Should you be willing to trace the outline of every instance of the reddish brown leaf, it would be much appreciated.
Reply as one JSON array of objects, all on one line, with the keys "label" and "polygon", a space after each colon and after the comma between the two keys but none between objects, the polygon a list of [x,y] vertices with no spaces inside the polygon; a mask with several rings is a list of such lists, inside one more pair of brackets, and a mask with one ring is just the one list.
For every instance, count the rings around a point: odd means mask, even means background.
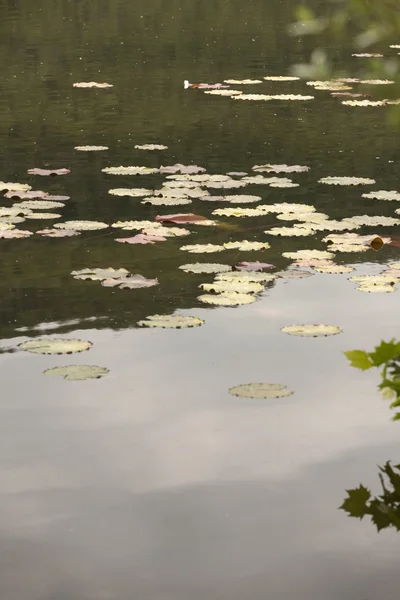
[{"label": "reddish brown leaf", "polygon": [[48,169],[35,168],[31,169],[28,169],[28,174],[35,175],[48,176],[65,175],[71,172],[70,171],[70,170],[66,168],[56,169]]},{"label": "reddish brown leaf", "polygon": [[155,217],[156,222],[169,222],[177,224],[195,223],[202,221],[208,221],[207,217],[202,216],[191,213],[179,213],[175,214],[157,216]]},{"label": "reddish brown leaf", "polygon": [[117,238],[114,240],[121,243],[136,244],[153,244],[156,242],[160,242],[165,241],[168,239],[162,236],[158,236],[147,234],[138,234],[131,237],[121,238]]},{"label": "reddish brown leaf", "polygon": [[237,270],[242,271],[240,270],[247,271],[262,271],[262,270],[274,268],[274,265],[257,261],[253,262],[248,262],[244,261],[233,267]]}]

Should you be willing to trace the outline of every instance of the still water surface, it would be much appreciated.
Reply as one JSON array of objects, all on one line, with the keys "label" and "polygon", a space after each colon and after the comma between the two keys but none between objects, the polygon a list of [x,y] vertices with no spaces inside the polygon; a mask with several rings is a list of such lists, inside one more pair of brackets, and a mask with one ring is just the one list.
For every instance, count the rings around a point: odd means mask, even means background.
[{"label": "still water surface", "polygon": [[[235,230],[197,228],[191,237],[154,246],[117,245],[108,230],[69,239],[2,240],[0,329],[3,349],[12,349],[22,341],[51,333],[93,341],[91,351],[71,357],[9,352],[0,355],[1,396],[0,441],[0,597],[9,600],[176,600],[199,599],[365,600],[398,598],[398,538],[391,530],[378,534],[369,522],[357,522],[338,510],[347,489],[362,482],[376,490],[376,465],[397,457],[398,430],[376,390],[377,376],[349,369],[343,350],[371,347],[398,334],[398,294],[359,294],[345,275],[322,275],[273,283],[254,305],[236,308],[206,308],[197,300],[199,284],[213,277],[185,274],[176,267],[186,262],[226,262],[233,265],[240,260],[265,260],[284,270],[289,264],[281,252],[305,248],[326,249],[318,238],[273,238],[266,254],[227,252],[217,255],[190,255],[178,250],[182,243],[218,243],[245,238],[263,241],[263,228],[286,224],[269,215],[262,219],[234,219]],[[0,3],[2,90],[0,102],[1,180],[30,183],[34,188],[72,196],[62,211],[64,219],[150,219],[175,209],[142,206],[138,200],[109,196],[109,187],[156,186],[160,179],[105,176],[102,167],[124,165],[199,164],[212,173],[241,171],[266,162],[309,165],[310,172],[293,177],[301,186],[287,190],[260,187],[244,192],[262,195],[264,203],[299,202],[313,204],[333,218],[363,214],[392,216],[397,205],[362,198],[360,188],[322,187],[316,180],[329,174],[376,178],[378,189],[398,189],[399,134],[388,126],[383,112],[348,110],[324,92],[311,103],[246,103],[183,89],[183,79],[195,82],[286,74],[291,64],[308,59],[309,41],[289,39],[285,33],[295,1],[93,0],[89,2],[12,0]],[[75,268],[119,266],[160,280],[160,286],[141,290],[108,290],[95,282],[75,281],[69,274]],[[169,314],[178,309],[206,320],[204,327],[177,331],[137,329],[136,321],[154,313]],[[230,386],[251,382],[282,382],[295,391],[292,397],[271,401],[234,398],[226,392]],[[42,376],[43,370],[60,365],[89,363],[107,367],[111,373],[99,381],[71,382]],[[344,255],[338,261],[356,265],[358,274],[378,273],[386,262],[400,259],[397,248],[385,248],[379,253]],[[309,322],[340,325],[343,334],[323,339],[297,338],[281,334],[281,326]],[[47,165],[72,169],[67,177],[34,179],[25,170]],[[109,81],[114,87],[108,90],[74,90],[73,81]],[[271,93],[311,93],[303,83],[276,84]],[[104,143],[110,151],[100,154],[78,153],[73,146]],[[134,144],[164,143],[169,149],[160,153],[140,153]],[[187,209],[209,216],[216,206],[194,201]],[[338,58],[350,73],[353,66],[344,48],[338,50]]]}]

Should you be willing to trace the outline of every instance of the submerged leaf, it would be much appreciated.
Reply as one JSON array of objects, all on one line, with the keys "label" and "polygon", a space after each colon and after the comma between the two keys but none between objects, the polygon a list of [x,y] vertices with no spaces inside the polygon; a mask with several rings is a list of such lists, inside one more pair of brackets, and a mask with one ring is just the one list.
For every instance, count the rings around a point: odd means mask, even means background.
[{"label": "submerged leaf", "polygon": [[314,337],[324,337],[338,334],[342,332],[341,328],[336,326],[319,324],[306,324],[302,325],[296,325],[286,326],[281,329],[281,331],[288,334],[297,336]]},{"label": "submerged leaf", "polygon": [[91,342],[78,339],[60,338],[38,338],[38,339],[26,341],[17,346],[21,349],[32,353],[45,354],[67,354],[89,350],[92,346]]},{"label": "submerged leaf", "polygon": [[168,315],[159,315],[157,314],[146,317],[145,319],[138,322],[139,326],[154,328],[172,328],[176,329],[197,327],[203,325],[205,321],[197,317],[187,316],[178,314]]},{"label": "submerged leaf", "polygon": [[294,392],[288,389],[286,385],[278,384],[253,383],[249,384],[244,384],[230,388],[229,391],[230,394],[238,397],[247,398],[267,399],[271,399],[291,396]]},{"label": "submerged leaf", "polygon": [[84,365],[71,365],[65,366],[51,368],[44,371],[44,374],[50,376],[60,376],[67,380],[79,380],[98,379],[109,373],[108,369],[103,367]]}]

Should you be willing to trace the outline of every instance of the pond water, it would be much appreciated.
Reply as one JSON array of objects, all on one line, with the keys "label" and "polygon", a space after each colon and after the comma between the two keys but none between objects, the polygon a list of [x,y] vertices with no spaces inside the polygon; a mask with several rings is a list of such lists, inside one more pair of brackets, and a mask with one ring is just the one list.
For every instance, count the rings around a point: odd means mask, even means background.
[{"label": "pond water", "polygon": [[[199,599],[365,600],[398,598],[398,540],[393,530],[378,533],[369,521],[350,519],[339,509],[347,489],[362,482],[377,492],[376,465],[397,457],[398,428],[376,390],[377,374],[351,370],[342,351],[370,347],[398,335],[398,294],[360,293],[348,276],[380,273],[386,264],[400,261],[399,248],[387,245],[379,252],[336,253],[335,262],[355,266],[352,274],[323,274],[306,268],[314,276],[302,279],[276,278],[250,306],[216,307],[198,301],[200,283],[213,281],[214,276],[187,273],[177,268],[184,263],[262,261],[276,266],[271,272],[287,270],[292,261],[281,254],[302,249],[326,250],[325,231],[305,237],[273,237],[263,233],[272,227],[294,225],[271,214],[249,218],[217,217],[214,228],[189,224],[190,236],[147,245],[116,244],[114,238],[138,234],[109,228],[59,240],[34,235],[26,239],[1,239],[1,272],[0,529],[1,539],[0,592],[8,600],[173,600]],[[311,204],[334,220],[362,214],[392,216],[400,204],[361,197],[368,190],[398,190],[399,133],[386,122],[385,109],[351,109],[326,92],[314,91],[302,81],[231,86],[249,93],[314,95],[313,101],[240,102],[182,86],[185,79],[195,83],[287,75],[291,64],[307,60],[312,42],[286,36],[296,0],[207,0],[95,0],[80,2],[64,0],[12,0],[0,2],[2,93],[0,104],[1,180],[23,183],[52,194],[70,196],[59,220],[97,220],[110,224],[119,220],[154,220],[157,215],[189,211],[211,218],[213,211],[226,205],[197,199],[185,206],[149,206],[134,198],[109,195],[113,187],[159,188],[166,175],[112,176],[101,171],[107,166],[201,165],[211,175],[243,170],[253,176],[252,166],[268,163],[309,166],[309,172],[277,174],[300,184],[288,189],[259,185],[227,190],[211,189],[210,194],[257,194],[262,205],[285,202]],[[106,288],[97,281],[76,280],[70,274],[74,269],[120,267],[159,281],[159,285],[143,289]],[[90,351],[71,355],[39,355],[18,350],[18,344],[45,336],[76,338],[93,342]],[[234,397],[227,392],[232,386],[251,382],[282,383],[295,392],[291,397],[266,400]],[[177,313],[203,318],[205,325],[191,329],[147,329],[136,324],[147,315]],[[266,251],[226,250],[216,254],[191,254],[179,249],[186,244],[223,243],[245,239],[271,243]],[[100,380],[74,381],[42,375],[47,368],[69,365],[99,365],[111,371]],[[323,323],[342,327],[341,335],[319,338],[286,336],[280,328],[300,323]],[[329,186],[317,182],[328,175],[375,178],[376,186]],[[51,178],[27,174],[28,168],[70,168],[70,174]],[[355,69],[348,47],[337,50],[337,60],[349,74]],[[358,233],[396,236],[397,227],[363,227]],[[110,89],[76,89],[73,82],[109,82]],[[58,221],[28,220],[18,227],[35,231]],[[107,145],[107,152],[79,152],[75,145]],[[166,150],[144,151],[133,146],[148,143],[165,144]]]}]

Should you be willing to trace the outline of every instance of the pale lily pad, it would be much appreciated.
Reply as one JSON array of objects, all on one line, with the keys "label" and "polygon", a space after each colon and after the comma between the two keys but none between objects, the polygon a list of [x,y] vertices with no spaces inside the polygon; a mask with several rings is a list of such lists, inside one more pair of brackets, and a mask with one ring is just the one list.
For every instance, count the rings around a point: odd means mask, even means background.
[{"label": "pale lily pad", "polygon": [[7,191],[5,192],[14,191],[28,191],[32,189],[30,185],[26,184],[22,184],[13,182],[6,182],[0,181],[0,191]]},{"label": "pale lily pad", "polygon": [[141,230],[147,227],[155,227],[158,225],[152,221],[140,220],[136,220],[134,221],[118,221],[112,224],[111,227],[116,228],[120,228],[126,230]]},{"label": "pale lily pad", "polygon": [[238,180],[230,179],[232,180],[224,181],[214,181],[204,182],[204,184],[203,184],[206,188],[215,189],[236,189],[244,187],[248,184],[242,180]]},{"label": "pale lily pad", "polygon": [[191,175],[205,172],[205,168],[195,165],[185,165],[178,163],[171,166],[161,166],[159,170],[160,173],[176,174],[177,173]]},{"label": "pale lily pad", "polygon": [[71,272],[75,279],[90,280],[95,280],[100,281],[111,278],[118,279],[125,277],[129,275],[129,271],[123,268],[115,269],[111,267],[106,268],[95,268],[93,269],[87,268]]},{"label": "pale lily pad", "polygon": [[217,293],[226,292],[236,292],[245,294],[252,293],[260,292],[264,290],[264,287],[261,283],[248,281],[231,281],[222,280],[209,283],[202,283],[199,287],[208,292],[213,291]]},{"label": "pale lily pad", "polygon": [[188,189],[195,189],[199,188],[199,182],[190,180],[191,179],[178,180],[174,179],[172,180],[168,180],[163,183],[163,191],[173,189],[185,188]]},{"label": "pale lily pad", "polygon": [[256,301],[256,297],[250,294],[246,294],[235,292],[222,292],[222,293],[213,295],[205,294],[198,297],[199,301],[209,304],[224,306],[235,306],[253,303]]},{"label": "pale lily pad", "polygon": [[275,273],[276,277],[288,279],[298,279],[307,278],[313,275],[313,273],[308,272],[310,271],[291,269],[287,269],[289,270],[277,272]]},{"label": "pale lily pad", "polygon": [[17,346],[21,349],[32,353],[43,354],[69,354],[89,350],[92,346],[91,342],[78,339],[62,338],[38,338],[38,339],[26,341]]},{"label": "pale lily pad", "polygon": [[224,80],[224,83],[226,83],[230,85],[245,85],[258,84],[263,82],[261,80],[253,79],[235,80],[237,79],[227,79],[229,80]]},{"label": "pale lily pad", "polygon": [[379,85],[385,85],[394,84],[395,82],[394,80],[390,80],[386,79],[382,80],[383,79],[369,79],[367,80],[360,80],[359,82],[360,84]]},{"label": "pale lily pad", "polygon": [[364,215],[360,216],[356,216],[346,219],[347,223],[352,223],[356,225],[363,226],[391,226],[400,224],[400,219],[395,218],[391,217],[379,216],[373,216]]},{"label": "pale lily pad", "polygon": [[286,326],[281,329],[281,331],[288,334],[297,336],[314,337],[324,337],[338,334],[342,332],[341,328],[336,326],[319,324],[304,324],[300,325],[296,325]]},{"label": "pale lily pad", "polygon": [[334,264],[330,265],[325,265],[317,266],[313,267],[315,271],[320,272],[318,273],[335,274],[341,274],[348,273],[354,271],[354,268],[349,266],[339,265]]},{"label": "pale lily pad", "polygon": [[315,230],[310,226],[299,227],[276,227],[269,230],[265,230],[264,233],[269,235],[280,236],[291,236],[295,237],[302,236],[308,236],[314,234]]},{"label": "pale lily pad", "polygon": [[293,266],[300,267],[328,267],[334,265],[333,261],[329,259],[319,258],[314,258],[300,258],[296,259],[294,263],[292,263]]},{"label": "pale lily pad", "polygon": [[189,245],[183,246],[179,249],[182,250],[187,251],[191,253],[209,253],[220,252],[226,249],[225,248],[225,247],[221,245],[209,244],[198,244],[194,245]]},{"label": "pale lily pad", "polygon": [[61,218],[61,214],[54,213],[36,212],[30,212],[24,215],[26,219],[39,220],[45,220],[56,219]]},{"label": "pale lily pad", "polygon": [[[309,225],[316,231],[342,231],[358,229],[362,226],[357,223],[353,222],[349,219],[344,219],[341,221],[325,219],[318,222],[313,222]],[[303,224],[306,225],[306,223]]]},{"label": "pale lily pad", "polygon": [[228,195],[224,197],[224,200],[230,202],[231,204],[242,203],[244,204],[257,202],[257,201],[261,200],[261,196],[251,195]]},{"label": "pale lily pad", "polygon": [[0,231],[12,230],[16,227],[12,224],[8,222],[0,222]]},{"label": "pale lily pad", "polygon": [[[321,240],[330,244],[330,250],[335,251],[352,251],[367,250],[371,248],[378,251],[384,244],[388,244],[391,242],[391,238],[376,235],[378,234],[366,235],[360,235],[356,233],[346,233],[342,234],[330,234]],[[352,246],[355,248],[350,248]]]},{"label": "pale lily pad", "polygon": [[13,206],[17,209],[20,208],[24,209],[45,210],[56,208],[61,208],[65,206],[65,204],[61,202],[50,201],[46,200],[27,200]]},{"label": "pale lily pad", "polygon": [[193,263],[191,264],[186,264],[179,266],[179,270],[180,269],[186,272],[197,273],[195,274],[211,273],[213,274],[231,271],[232,267],[230,265],[215,263]]},{"label": "pale lily pad", "polygon": [[120,243],[137,244],[154,244],[158,242],[166,241],[167,237],[150,235],[140,233],[132,237],[120,238],[115,238],[115,241]]},{"label": "pale lily pad", "polygon": [[72,230],[79,231],[85,231],[98,230],[108,228],[108,226],[106,223],[95,221],[75,220],[71,220],[63,223],[56,223],[54,226],[55,228]]},{"label": "pale lily pad", "polygon": [[246,182],[246,184],[267,185],[283,183],[292,183],[292,180],[288,178],[270,177],[265,177],[262,175],[251,176],[243,177],[241,181]]},{"label": "pale lily pad", "polygon": [[306,166],[297,165],[277,164],[265,164],[263,165],[256,165],[252,167],[252,171],[263,172],[283,173],[302,172],[306,172],[310,170],[310,167]]},{"label": "pale lily pad", "polygon": [[104,83],[100,83],[92,81],[90,82],[79,82],[73,83],[73,87],[80,88],[110,88],[114,86],[112,84]]},{"label": "pale lily pad", "polygon": [[374,179],[367,178],[351,177],[328,176],[317,180],[321,183],[332,185],[368,185],[376,183]]},{"label": "pale lily pad", "polygon": [[333,253],[327,251],[311,250],[298,250],[294,252],[285,252],[281,255],[284,257],[296,260],[299,259],[332,259],[334,255]]},{"label": "pale lily pad", "polygon": [[315,223],[325,222],[329,217],[325,213],[309,212],[302,213],[296,212],[284,212],[284,213],[276,215],[277,220],[297,221],[306,222],[300,225],[301,227]]},{"label": "pale lily pad", "polygon": [[287,101],[302,101],[313,100],[315,96],[303,95],[282,94],[276,95],[252,94],[245,94],[232,97],[236,100],[241,99],[241,100],[262,101],[276,100]]},{"label": "pale lily pad", "polygon": [[349,280],[358,282],[363,285],[388,285],[396,283],[400,281],[400,277],[393,276],[385,274],[379,275],[374,275],[354,276],[350,277]]},{"label": "pale lily pad", "polygon": [[4,223],[13,224],[19,224],[25,221],[26,220],[24,217],[16,216],[10,216],[6,217],[0,217],[0,222]]},{"label": "pale lily pad", "polygon": [[278,384],[251,383],[249,384],[245,384],[233,387],[229,389],[229,393],[232,395],[243,398],[272,399],[291,396],[294,392],[288,389],[286,385]]},{"label": "pale lily pad", "polygon": [[268,263],[264,263],[259,261],[247,262],[249,261],[243,261],[236,265],[235,269],[239,271],[250,271],[252,272],[257,271],[261,271],[265,269],[270,269],[274,267],[274,265]]},{"label": "pale lily pad", "polygon": [[186,205],[192,203],[192,199],[185,197],[153,197],[151,198],[146,198],[140,202],[143,204],[147,204],[157,206],[171,206]]},{"label": "pale lily pad", "polygon": [[21,190],[9,190],[5,195],[5,197],[10,199],[17,198],[24,200],[36,199],[47,198],[48,193],[41,190],[27,190],[29,191]]},{"label": "pale lily pad", "polygon": [[152,287],[158,284],[158,279],[148,279],[138,273],[133,275],[129,275],[125,277],[104,279],[101,284],[102,286],[107,287],[117,287],[121,289],[135,289]]},{"label": "pale lily pad", "polygon": [[379,191],[374,191],[367,193],[362,194],[362,197],[375,199],[391,201],[394,200],[400,201],[400,193],[396,191],[378,190]]},{"label": "pale lily pad", "polygon": [[177,224],[186,224],[190,223],[192,224],[196,224],[208,221],[206,217],[192,213],[175,213],[177,214],[162,215],[158,215],[155,219],[157,223],[171,222]]},{"label": "pale lily pad", "polygon": [[250,217],[261,216],[265,214],[264,211],[258,208],[250,208],[235,207],[229,208],[216,209],[211,213],[216,216],[237,217],[237,218],[244,217]]},{"label": "pale lily pad", "polygon": [[197,327],[203,325],[205,321],[197,317],[187,316],[178,314],[168,315],[156,315],[147,316],[144,320],[139,321],[138,325],[143,327],[158,328],[171,328],[176,329]]},{"label": "pale lily pad", "polygon": [[362,100],[345,100],[347,101],[342,101],[342,104],[347,106],[356,107],[378,107],[385,106],[388,102],[384,100],[380,101]]},{"label": "pale lily pad", "polygon": [[157,173],[159,172],[159,169],[152,168],[141,166],[120,166],[118,167],[107,167],[102,169],[102,172],[113,175],[145,175]]},{"label": "pale lily pad", "polygon": [[275,82],[282,81],[293,81],[301,79],[299,78],[301,77],[293,76],[264,76],[263,79],[269,81],[277,81]]},{"label": "pale lily pad", "polygon": [[41,230],[36,232],[36,233],[45,237],[57,238],[70,237],[80,235],[80,232],[74,230],[66,229],[55,229],[48,228]]},{"label": "pale lily pad", "polygon": [[28,174],[34,175],[45,176],[54,176],[65,175],[70,173],[70,169],[65,168],[55,169],[32,168],[27,170]]},{"label": "pale lily pad", "polygon": [[203,92],[206,94],[224,96],[233,96],[242,94],[243,92],[239,90],[229,89],[219,89],[215,90],[210,90]]},{"label": "pale lily pad", "polygon": [[27,230],[25,230],[15,229],[17,228],[10,230],[1,230],[0,228],[0,238],[5,239],[22,238],[26,238],[32,235],[34,233]]},{"label": "pale lily pad", "polygon": [[14,217],[20,215],[25,215],[30,213],[32,209],[26,209],[23,207],[18,206],[20,205],[12,205],[14,206],[8,208],[6,207],[1,207],[0,210],[0,217]]},{"label": "pale lily pad", "polygon": [[153,235],[167,237],[179,237],[188,235],[192,232],[184,228],[174,227],[165,227],[158,223],[152,223],[154,224],[143,229],[142,233],[146,235]]},{"label": "pale lily pad", "polygon": [[100,146],[90,145],[86,145],[82,146],[76,146],[74,149],[78,151],[105,151],[109,149],[108,147],[99,145]]},{"label": "pale lily pad", "polygon": [[153,194],[153,190],[142,188],[115,188],[108,190],[109,194],[118,196],[141,197],[151,195]]},{"label": "pale lily pad", "polygon": [[233,242],[228,242],[224,244],[224,248],[229,250],[230,249],[235,249],[241,251],[247,251],[262,250],[270,248],[270,244],[267,242],[260,242],[244,240]]},{"label": "pale lily pad", "polygon": [[261,272],[233,271],[235,272],[223,273],[217,274],[215,278],[217,281],[236,282],[261,282],[263,283],[270,282],[276,279],[276,274],[269,274]]},{"label": "pale lily pad", "polygon": [[[176,197],[180,198],[184,197],[195,198],[200,198],[207,194],[200,186],[192,187],[171,188],[167,186],[160,189],[154,191],[154,196],[160,196],[166,198],[172,198]],[[195,181],[190,183],[196,183]]]},{"label": "pale lily pad", "polygon": [[390,284],[372,284],[366,283],[359,285],[356,289],[357,291],[369,293],[392,293],[398,290],[397,289],[396,287]]},{"label": "pale lily pad", "polygon": [[192,175],[186,174],[181,174],[171,175],[167,176],[167,179],[172,179],[178,181],[187,181],[196,182],[201,185],[205,183],[212,182],[227,182],[232,179],[228,175],[216,174],[209,174],[203,173],[201,174],[196,174]]},{"label": "pale lily pad", "polygon": [[51,368],[44,371],[44,374],[50,376],[60,376],[67,380],[79,380],[79,381],[91,379],[98,379],[110,372],[107,368],[97,366],[81,365],[70,365],[68,366],[64,366]]},{"label": "pale lily pad", "polygon": [[160,144],[145,144],[141,145],[135,145],[134,147],[135,149],[144,150],[148,150],[152,151],[157,150],[164,150],[168,149],[168,146]]},{"label": "pale lily pad", "polygon": [[294,214],[299,214],[315,212],[316,210],[314,206],[305,204],[289,203],[277,203],[270,205],[259,205],[258,208],[262,209],[266,212],[272,212],[291,215]]},{"label": "pale lily pad", "polygon": [[270,184],[270,187],[275,188],[289,188],[298,187],[299,185],[299,184],[291,182],[276,182]]}]

